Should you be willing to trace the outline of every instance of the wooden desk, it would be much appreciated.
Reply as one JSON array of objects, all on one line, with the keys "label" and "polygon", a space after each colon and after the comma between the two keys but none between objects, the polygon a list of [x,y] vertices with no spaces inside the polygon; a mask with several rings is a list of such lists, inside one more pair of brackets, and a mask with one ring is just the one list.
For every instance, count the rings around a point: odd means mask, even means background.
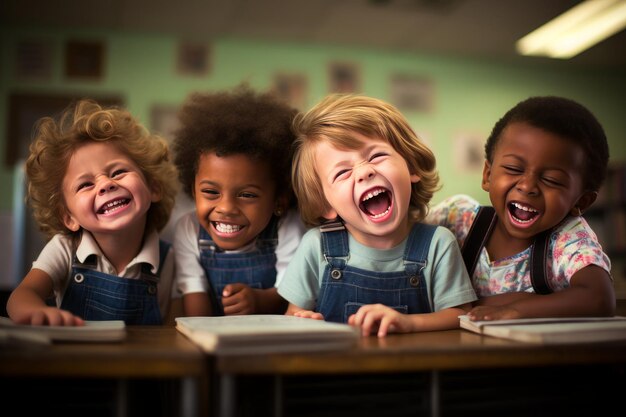
[{"label": "wooden desk", "polygon": [[[596,400],[603,411],[606,398],[618,403],[626,392],[626,341],[614,343],[540,346],[478,335],[462,330],[388,336],[382,340],[375,337],[361,339],[353,349],[340,352],[274,354],[261,357],[256,355],[218,356],[212,358],[212,365],[218,378],[216,399],[219,403],[218,414],[222,417],[247,414],[240,409],[248,390],[270,385],[266,391],[268,415],[308,415],[301,410],[336,400],[336,392],[347,392],[356,397],[351,405],[365,404],[359,415],[403,415],[397,411],[376,408],[385,401],[374,396],[387,389],[386,395],[393,398],[395,390],[405,391],[388,403],[404,402],[417,405],[407,415],[423,414],[433,416],[467,415],[468,408],[478,415],[548,415],[570,415],[574,411],[592,407],[597,411]],[[556,407],[534,409],[558,399]],[[266,415],[256,405],[251,414]],[[520,395],[503,401],[511,391]],[[310,413],[323,415],[325,410],[320,408]],[[352,392],[348,387],[362,384]],[[306,400],[307,395],[319,398]],[[496,400],[501,403],[489,405]]]},{"label": "wooden desk", "polygon": [[[0,346],[0,378],[3,387],[12,385],[18,378],[27,381],[36,378],[48,378],[52,381],[71,380],[81,381],[97,379],[115,380],[120,382],[119,400],[123,403],[126,399],[125,388],[128,380],[161,380],[174,379],[180,381],[179,409],[182,416],[206,415],[206,392],[208,392],[207,358],[197,347],[171,327],[143,326],[129,326],[126,340],[119,343],[57,343],[50,345],[26,344],[6,346]],[[125,415],[124,404],[117,405],[118,414]],[[37,397],[33,394],[32,401],[38,401]],[[30,398],[31,393],[27,393],[27,397],[20,399]]]}]

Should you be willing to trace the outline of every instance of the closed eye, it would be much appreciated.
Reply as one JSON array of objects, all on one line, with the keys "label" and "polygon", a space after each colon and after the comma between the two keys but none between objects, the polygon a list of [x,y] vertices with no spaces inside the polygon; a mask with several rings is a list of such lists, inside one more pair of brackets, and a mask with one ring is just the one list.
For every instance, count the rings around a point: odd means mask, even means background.
[{"label": "closed eye", "polygon": [[349,169],[342,169],[335,173],[334,178],[333,176],[333,181],[335,181],[347,175],[350,171]]},{"label": "closed eye", "polygon": [[127,172],[128,172],[127,170],[123,169],[116,169],[111,175],[112,178],[114,178]]},{"label": "closed eye", "polygon": [[240,197],[245,198],[257,198],[258,196],[257,194],[249,192],[243,192],[239,194]]},{"label": "closed eye", "polygon": [[503,166],[504,170],[508,172],[509,173],[518,174],[523,172],[523,169],[515,166]]},{"label": "closed eye", "polygon": [[83,182],[78,185],[76,189],[77,192],[80,191],[85,188],[91,187],[94,184],[91,182]]},{"label": "closed eye", "polygon": [[384,157],[389,155],[388,154],[383,152],[378,152],[371,156],[369,160],[370,162],[378,158]]}]

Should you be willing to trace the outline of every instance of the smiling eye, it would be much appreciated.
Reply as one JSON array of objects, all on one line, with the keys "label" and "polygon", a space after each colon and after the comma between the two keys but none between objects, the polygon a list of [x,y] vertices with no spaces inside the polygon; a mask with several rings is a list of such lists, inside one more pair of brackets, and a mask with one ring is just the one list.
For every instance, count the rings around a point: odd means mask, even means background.
[{"label": "smiling eye", "polygon": [[509,173],[517,174],[523,172],[523,169],[520,168],[515,166],[503,166],[504,170],[508,172]]},{"label": "smiling eye", "polygon": [[344,169],[339,171],[334,175],[333,180],[341,179],[339,178],[345,176],[351,171],[348,169]]},{"label": "smiling eye", "polygon": [[240,197],[245,198],[257,198],[257,195],[255,193],[247,192],[242,192],[241,194],[240,192]]},{"label": "smiling eye", "polygon": [[112,178],[114,178],[127,172],[127,170],[123,169],[118,169],[114,171],[113,172],[111,175]]},{"label": "smiling eye", "polygon": [[76,191],[80,191],[85,188],[87,188],[93,185],[93,183],[89,182],[85,182],[81,183],[77,186]]},{"label": "smiling eye", "polygon": [[371,156],[369,160],[372,161],[378,158],[380,158],[388,155],[387,154],[387,153],[382,152],[378,152]]}]

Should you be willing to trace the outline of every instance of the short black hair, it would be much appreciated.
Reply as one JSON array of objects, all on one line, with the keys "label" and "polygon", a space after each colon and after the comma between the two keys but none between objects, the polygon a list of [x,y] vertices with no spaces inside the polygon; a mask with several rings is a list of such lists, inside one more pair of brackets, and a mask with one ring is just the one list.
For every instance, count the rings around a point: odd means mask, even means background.
[{"label": "short black hair", "polygon": [[586,164],[585,171],[582,176],[585,190],[598,191],[606,176],[609,153],[609,149],[606,136],[603,127],[591,111],[579,103],[570,99],[554,96],[538,96],[529,98],[520,102],[508,111],[495,125],[485,145],[485,157],[489,162],[493,162],[493,154],[502,133],[509,124],[516,123],[525,123],[559,136],[582,148],[586,156]]},{"label": "short black hair", "polygon": [[292,145],[295,139],[290,125],[297,111],[271,93],[257,93],[244,84],[231,90],[211,93],[192,93],[184,103],[179,113],[180,127],[175,135],[173,143],[174,162],[179,169],[179,176],[184,190],[189,196],[193,196],[195,178],[198,168],[200,155],[214,152],[217,156],[245,155],[256,161],[266,162],[275,181],[277,193],[288,195],[290,202],[290,206],[294,206],[290,175],[293,153]]}]

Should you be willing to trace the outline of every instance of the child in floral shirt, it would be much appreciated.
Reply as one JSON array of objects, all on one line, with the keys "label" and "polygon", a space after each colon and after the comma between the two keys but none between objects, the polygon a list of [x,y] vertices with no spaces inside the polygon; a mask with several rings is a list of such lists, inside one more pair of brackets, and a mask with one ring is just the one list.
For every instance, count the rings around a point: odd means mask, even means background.
[{"label": "child in floral shirt", "polygon": [[[605,176],[608,159],[608,146],[603,128],[589,110],[572,100],[556,97],[533,97],[519,103],[497,122],[485,146],[486,157],[481,188],[488,192],[495,214],[495,219],[491,234],[486,236],[471,276],[474,288],[480,299],[468,315],[475,320],[491,320],[530,317],[584,316],[613,316],[615,309],[615,297],[610,274],[610,261],[600,245],[595,234],[581,214],[594,203]],[[431,209],[427,221],[447,227],[452,230],[462,248],[480,207],[476,201],[464,194],[448,198]],[[538,294],[532,285],[530,256],[536,237],[548,230],[546,283],[549,288],[546,294]]]}]

